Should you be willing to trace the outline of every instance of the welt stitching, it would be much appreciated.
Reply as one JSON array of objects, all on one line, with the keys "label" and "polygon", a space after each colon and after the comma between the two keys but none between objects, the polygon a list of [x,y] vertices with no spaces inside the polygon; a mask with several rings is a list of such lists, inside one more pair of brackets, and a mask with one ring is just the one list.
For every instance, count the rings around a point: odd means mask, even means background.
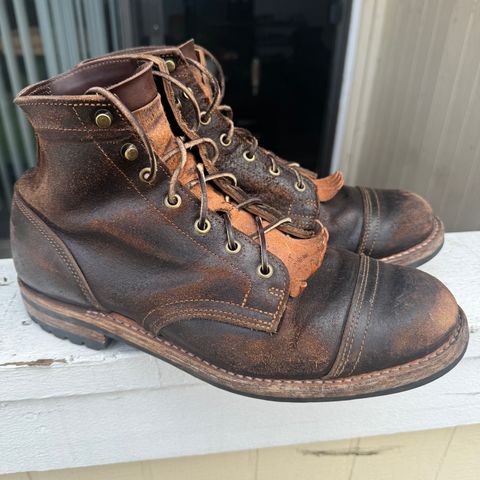
[{"label": "welt stitching", "polygon": [[[74,112],[80,122],[84,127],[89,137],[110,163],[127,181],[140,197],[141,196],[148,205],[156,211],[163,218],[182,234],[188,238],[194,243],[206,251],[212,254],[222,260],[217,253],[211,251],[203,245],[199,243],[192,237],[182,230],[169,219],[152,203],[138,190],[134,184],[117,165],[113,162],[100,145],[88,132],[87,128],[78,113],[73,106]],[[244,307],[245,302],[248,297],[252,287],[250,278],[234,265],[230,262],[227,262],[247,280],[249,286],[244,296],[243,303],[240,307]],[[283,296],[278,303],[277,308],[272,319],[273,322],[276,318],[282,305],[283,297],[285,296],[285,292]],[[281,271],[284,289],[286,285],[286,280],[284,272]]]},{"label": "welt stitching", "polygon": [[27,219],[54,248],[60,257],[63,262],[67,267],[70,272],[73,276],[77,284],[80,288],[86,300],[93,304],[97,303],[91,297],[88,291],[83,284],[83,283],[78,274],[75,270],[69,259],[62,250],[60,246],[56,242],[43,227],[28,211],[24,205],[17,201],[14,202],[22,213]]},{"label": "welt stitching", "polygon": [[380,270],[379,262],[375,260],[376,268],[376,272],[374,288],[372,296],[369,307],[367,323],[364,332],[362,339],[361,346],[356,360],[350,372],[350,376],[354,372],[359,362],[364,349],[365,344],[367,335],[371,321],[372,313],[377,291],[379,275],[379,268]]},{"label": "welt stitching", "polygon": [[437,350],[426,356],[419,359],[396,367],[392,367],[371,373],[362,374],[351,377],[336,379],[300,380],[291,380],[273,379],[248,376],[229,371],[219,367],[184,349],[152,334],[144,329],[131,324],[109,315],[93,311],[87,311],[87,316],[93,319],[98,316],[106,318],[129,329],[136,331],[153,339],[154,340],[183,353],[209,367],[227,374],[230,376],[262,383],[277,384],[316,384],[320,385],[327,384],[332,384],[355,383],[368,379],[381,377],[401,371],[410,369],[429,361],[442,354],[452,346],[457,340],[461,330],[461,324],[457,316],[457,327],[454,333],[444,345]]},{"label": "welt stitching", "polygon": [[355,334],[363,301],[365,291],[368,277],[369,264],[368,257],[362,255],[361,257],[362,263],[361,268],[359,273],[362,273],[362,279],[360,285],[353,312],[352,319],[350,323],[348,334],[346,338],[346,343],[343,349],[340,361],[333,375],[339,376],[343,371],[346,365],[351,352],[352,345],[355,338]]},{"label": "welt stitching", "polygon": [[385,257],[379,260],[385,261],[389,261],[409,254],[422,248],[426,246],[430,243],[436,238],[437,234],[440,229],[440,222],[435,219],[435,226],[432,232],[426,240],[421,243],[402,252]]}]

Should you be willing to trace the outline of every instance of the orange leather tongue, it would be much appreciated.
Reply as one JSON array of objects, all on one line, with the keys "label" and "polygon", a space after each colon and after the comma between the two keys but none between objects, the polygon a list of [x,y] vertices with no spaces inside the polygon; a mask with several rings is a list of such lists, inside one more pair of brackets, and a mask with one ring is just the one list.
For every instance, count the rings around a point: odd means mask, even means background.
[{"label": "orange leather tongue", "polygon": [[[266,238],[268,251],[279,258],[284,264],[288,270],[290,278],[290,295],[294,297],[298,296],[306,286],[308,278],[318,269],[322,262],[326,247],[328,235],[325,229],[321,226],[320,234],[310,239],[297,239],[286,235],[276,229],[266,233]],[[143,127],[151,142],[157,154],[160,158],[177,146],[176,141],[164,112],[160,98],[158,94],[151,102],[132,112]],[[234,205],[225,201],[224,195],[210,183],[207,184],[208,206],[210,211],[225,210],[230,212],[232,223],[235,228],[247,235],[255,234],[257,229],[254,217],[247,212],[236,209]],[[198,180],[195,157],[188,152],[187,162],[179,179],[180,183],[184,185],[193,180]],[[180,153],[170,158],[165,164],[172,174],[180,160]],[[197,183],[191,189],[192,193],[200,199],[200,187]]]}]

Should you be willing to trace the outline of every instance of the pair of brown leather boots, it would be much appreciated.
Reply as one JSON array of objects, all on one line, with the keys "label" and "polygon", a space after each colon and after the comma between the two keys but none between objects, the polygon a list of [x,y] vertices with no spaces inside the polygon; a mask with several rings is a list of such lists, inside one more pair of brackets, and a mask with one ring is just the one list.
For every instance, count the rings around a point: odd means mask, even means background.
[{"label": "pair of brown leather boots", "polygon": [[[234,125],[231,108],[221,105],[224,88],[220,67],[210,53],[190,41],[178,47],[146,47],[84,62],[68,72],[24,89],[15,98],[35,129],[39,163],[20,178],[16,185],[11,218],[12,250],[22,293],[29,315],[49,332],[96,349],[106,347],[111,339],[119,339],[156,356],[216,386],[242,394],[274,400],[306,401],[344,399],[396,392],[429,382],[451,369],[463,355],[469,338],[466,318],[446,286],[425,273],[399,265],[417,265],[434,255],[443,243],[443,227],[424,200],[412,193],[345,186],[340,172],[318,180],[313,173],[262,148],[251,133]],[[217,77],[206,67],[216,63]]]}]

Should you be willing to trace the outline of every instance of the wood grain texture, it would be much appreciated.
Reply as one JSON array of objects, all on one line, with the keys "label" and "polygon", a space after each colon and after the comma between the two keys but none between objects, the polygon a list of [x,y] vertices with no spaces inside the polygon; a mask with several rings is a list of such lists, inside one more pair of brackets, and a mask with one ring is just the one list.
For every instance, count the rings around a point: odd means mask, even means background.
[{"label": "wood grain texture", "polygon": [[19,295],[12,263],[8,259],[0,262],[0,397],[0,473],[44,470],[254,449],[393,433],[469,424],[480,423],[480,375],[480,277],[480,232],[447,234],[445,246],[440,254],[421,268],[438,277],[450,288],[470,320],[471,340],[465,359],[451,372],[434,383],[405,393],[369,399],[321,404],[280,404],[233,395],[205,384],[156,359],[123,345],[116,344],[104,351],[98,352],[60,340],[44,332],[27,317]]},{"label": "wood grain texture", "polygon": [[476,230],[480,228],[480,217],[477,207],[480,203],[480,137],[477,132],[480,121],[480,63],[478,59],[478,46],[480,42],[480,6],[477,0],[444,1],[428,0],[381,1],[364,0],[358,42],[356,66],[354,70],[340,164],[348,183],[383,188],[403,188],[421,194],[433,205],[435,213],[445,222],[447,230]]}]

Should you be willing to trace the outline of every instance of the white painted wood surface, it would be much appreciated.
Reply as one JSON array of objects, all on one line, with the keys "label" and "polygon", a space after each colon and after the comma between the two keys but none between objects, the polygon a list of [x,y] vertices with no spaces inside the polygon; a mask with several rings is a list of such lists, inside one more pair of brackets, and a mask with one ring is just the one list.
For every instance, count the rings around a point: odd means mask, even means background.
[{"label": "white painted wood surface", "polygon": [[249,449],[427,429],[480,422],[480,232],[448,234],[443,252],[422,268],[440,279],[451,289],[466,312],[471,326],[471,340],[466,356],[454,370],[434,383],[411,391],[383,397],[342,402],[307,404],[276,403],[246,398],[211,387],[160,361],[126,346],[117,344],[101,353],[60,340],[44,332],[29,320],[22,305],[11,260],[0,260],[0,473],[42,470]]}]

